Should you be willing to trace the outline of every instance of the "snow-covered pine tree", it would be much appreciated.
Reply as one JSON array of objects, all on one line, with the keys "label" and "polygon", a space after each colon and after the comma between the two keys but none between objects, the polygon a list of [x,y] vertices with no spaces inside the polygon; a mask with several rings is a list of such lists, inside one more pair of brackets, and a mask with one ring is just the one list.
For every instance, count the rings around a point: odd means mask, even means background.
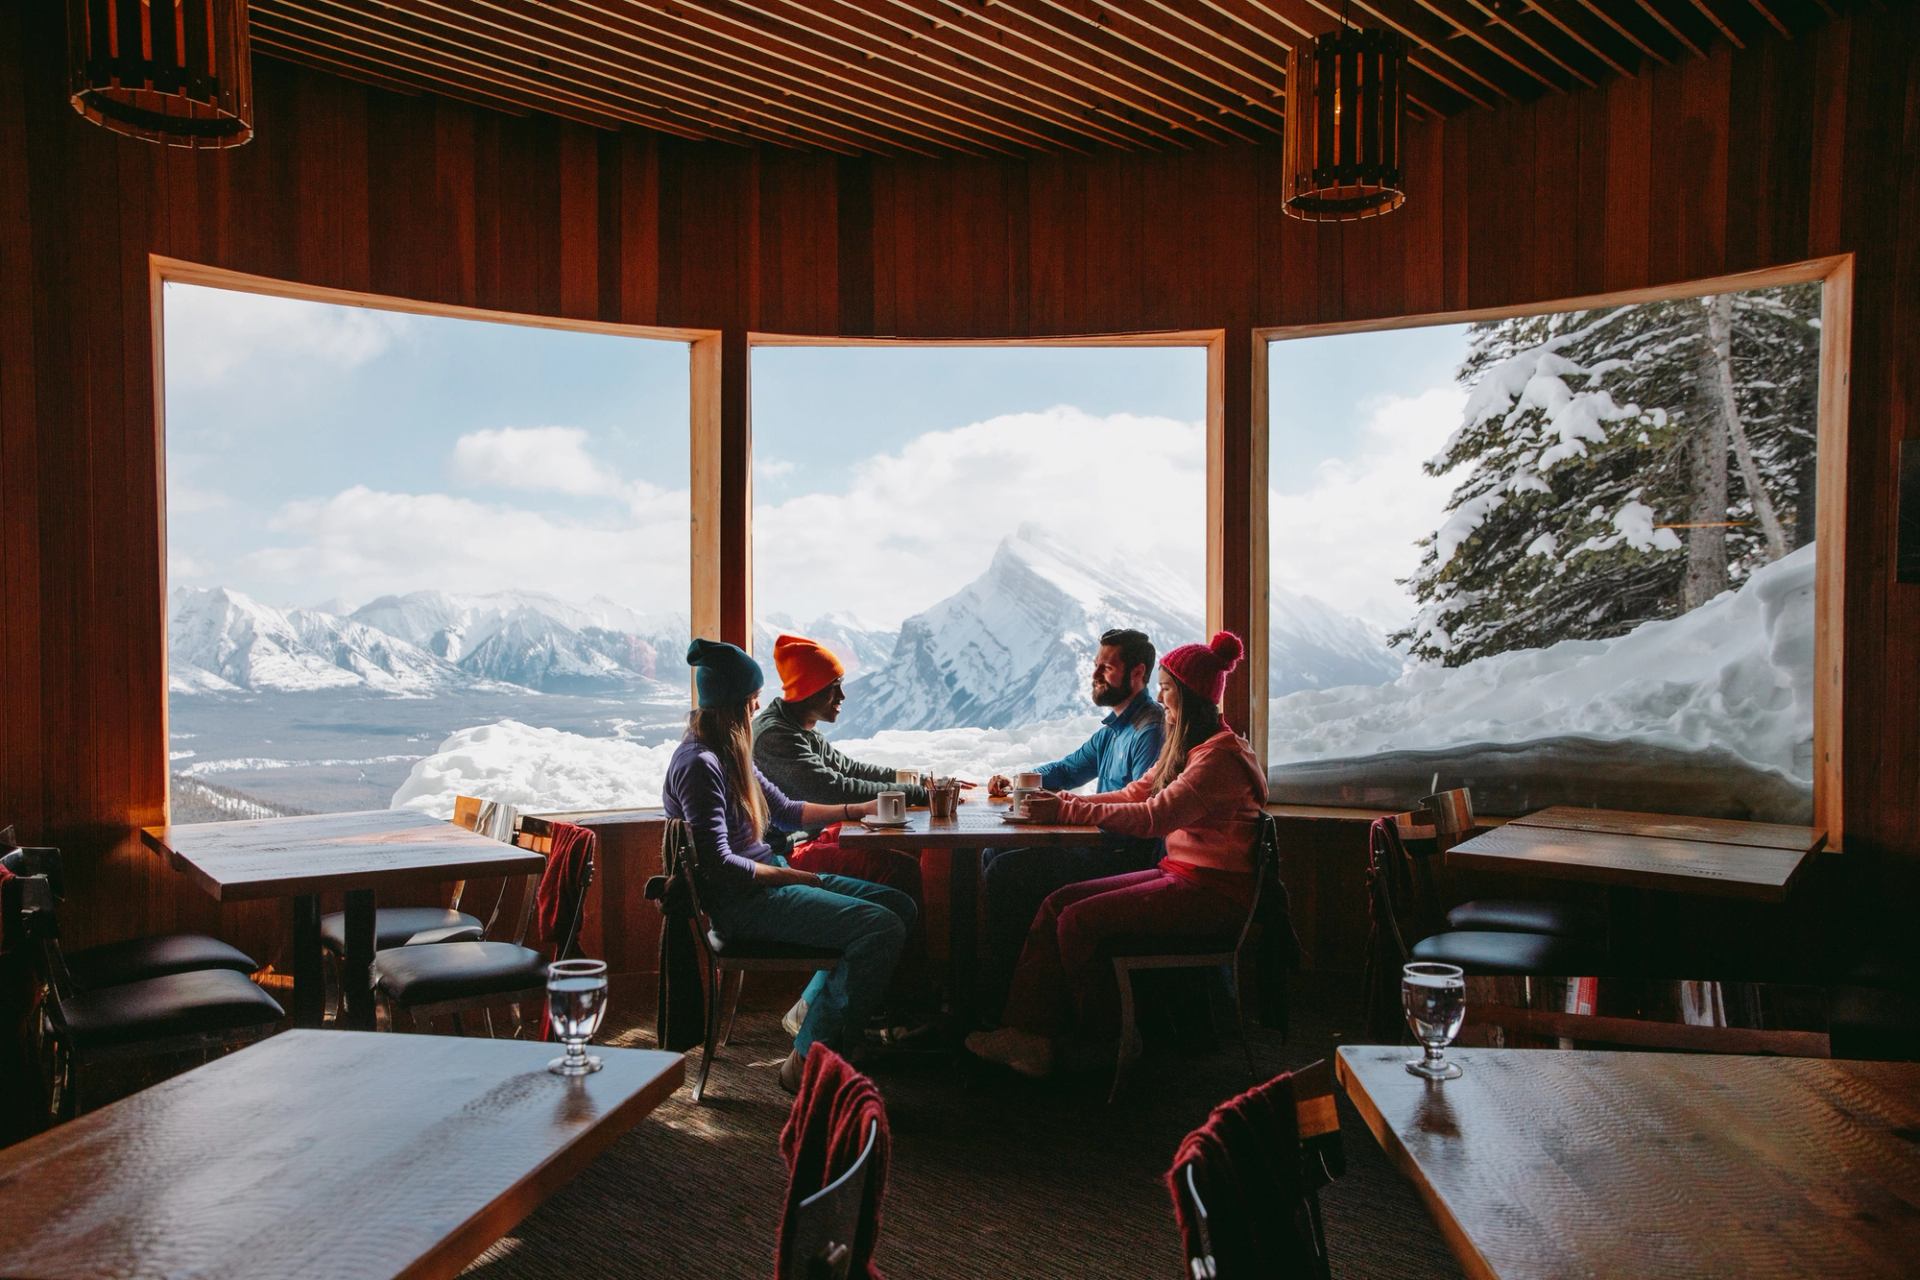
[{"label": "snow-covered pine tree", "polygon": [[1463,468],[1442,527],[1421,543],[1425,551],[1411,583],[1420,607],[1409,626],[1394,636],[1416,659],[1456,665],[1495,653],[1620,634],[1646,620],[1675,616],[1743,580],[1753,569],[1810,538],[1818,353],[1818,286],[1794,286],[1711,299],[1686,299],[1475,324],[1458,378],[1471,391],[1461,426],[1426,469],[1437,476]]}]

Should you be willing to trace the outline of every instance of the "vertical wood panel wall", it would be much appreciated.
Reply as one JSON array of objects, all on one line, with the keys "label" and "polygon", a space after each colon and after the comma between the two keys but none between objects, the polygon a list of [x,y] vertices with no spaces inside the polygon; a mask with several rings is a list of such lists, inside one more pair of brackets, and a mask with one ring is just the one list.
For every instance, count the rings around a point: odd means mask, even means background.
[{"label": "vertical wood panel wall", "polygon": [[[1413,127],[1407,152],[1413,193],[1402,212],[1347,227],[1304,224],[1280,216],[1277,152],[1246,147],[1160,155],[893,162],[727,148],[506,116],[383,92],[260,58],[256,141],[232,152],[195,154],[129,141],[81,121],[65,101],[60,5],[33,3],[0,14],[0,819],[70,848],[95,935],[210,921],[210,909],[139,851],[129,832],[160,819],[166,788],[162,514],[147,263],[149,253],[317,285],[558,316],[724,330],[723,359],[737,362],[747,333],[1014,338],[1163,329],[1251,329],[1507,306],[1684,281],[1841,253],[1856,253],[1848,504],[1845,748],[1849,847],[1920,858],[1920,589],[1892,582],[1895,448],[1920,432],[1920,379],[1913,373],[1920,311],[1920,21],[1907,6],[1609,83],[1600,89]],[[745,378],[727,370],[725,473],[745,476]],[[1231,361],[1227,431],[1245,436],[1257,397],[1245,360]],[[1255,606],[1243,561],[1228,567],[1227,624]],[[721,612],[737,628],[747,603],[742,589]]]}]

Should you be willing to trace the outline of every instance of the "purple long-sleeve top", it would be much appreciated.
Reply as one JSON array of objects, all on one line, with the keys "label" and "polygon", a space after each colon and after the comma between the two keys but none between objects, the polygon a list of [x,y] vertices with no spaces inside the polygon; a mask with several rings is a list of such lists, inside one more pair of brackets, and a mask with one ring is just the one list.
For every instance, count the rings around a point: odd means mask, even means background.
[{"label": "purple long-sleeve top", "polygon": [[[724,770],[718,756],[691,735],[680,743],[669,763],[663,789],[663,807],[667,816],[687,822],[695,850],[700,889],[708,907],[734,900],[752,890],[755,863],[767,861],[773,854],[766,840],[754,838],[743,811],[731,801]],[[790,799],[755,769],[772,820],[787,828],[800,829],[802,804]]]}]

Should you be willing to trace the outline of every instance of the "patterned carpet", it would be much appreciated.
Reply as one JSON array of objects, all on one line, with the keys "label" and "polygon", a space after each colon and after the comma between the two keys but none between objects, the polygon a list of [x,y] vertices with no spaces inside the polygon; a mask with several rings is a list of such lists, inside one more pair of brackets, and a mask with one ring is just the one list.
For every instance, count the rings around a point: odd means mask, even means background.
[{"label": "patterned carpet", "polygon": [[[869,1066],[887,1099],[895,1149],[876,1260],[891,1277],[1039,1277],[1174,1280],[1183,1268],[1162,1175],[1179,1140],[1217,1102],[1248,1085],[1244,1063],[1230,1036],[1217,1051],[1193,1058],[1155,1052],[1136,1067],[1129,1094],[1111,1109],[1105,1100],[1110,1077],[1091,1072],[1038,1084],[968,1062],[940,1058]],[[790,1103],[774,1074],[788,1047],[775,1010],[749,1008],[715,1063],[705,1105],[693,1106],[684,1088],[473,1265],[466,1274],[485,1278],[624,1276],[724,1278],[769,1276],[786,1178],[776,1141]],[[1343,1100],[1341,1109],[1349,1172],[1322,1195],[1335,1274],[1347,1277],[1447,1277],[1461,1274],[1423,1207]],[[1293,1039],[1255,1030],[1254,1053],[1264,1073],[1324,1058],[1357,1017],[1348,999],[1357,983],[1298,981]],[[629,1010],[609,1042],[642,1048],[653,1042],[643,994],[615,985],[614,1006]],[[689,1056],[689,1083],[698,1065],[698,1050]]]}]

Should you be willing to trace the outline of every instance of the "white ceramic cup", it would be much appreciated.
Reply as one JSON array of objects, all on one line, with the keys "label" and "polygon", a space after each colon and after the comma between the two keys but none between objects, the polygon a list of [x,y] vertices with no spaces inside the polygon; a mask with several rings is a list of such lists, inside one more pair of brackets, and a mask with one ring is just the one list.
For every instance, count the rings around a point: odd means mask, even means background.
[{"label": "white ceramic cup", "polygon": [[1016,787],[1011,791],[1008,812],[1009,816],[1020,818],[1028,817],[1028,798],[1039,788]]},{"label": "white ceramic cup", "polygon": [[902,784],[917,784],[920,776],[918,770],[908,769],[896,769],[895,774],[896,782]]},{"label": "white ceramic cup", "polygon": [[903,791],[891,790],[878,793],[875,819],[884,822],[898,822],[904,820],[906,807],[906,796]]},{"label": "white ceramic cup", "polygon": [[1030,771],[1018,773],[1014,777],[1014,787],[1016,791],[1024,790],[1029,791],[1041,789],[1042,781],[1040,773]]}]

